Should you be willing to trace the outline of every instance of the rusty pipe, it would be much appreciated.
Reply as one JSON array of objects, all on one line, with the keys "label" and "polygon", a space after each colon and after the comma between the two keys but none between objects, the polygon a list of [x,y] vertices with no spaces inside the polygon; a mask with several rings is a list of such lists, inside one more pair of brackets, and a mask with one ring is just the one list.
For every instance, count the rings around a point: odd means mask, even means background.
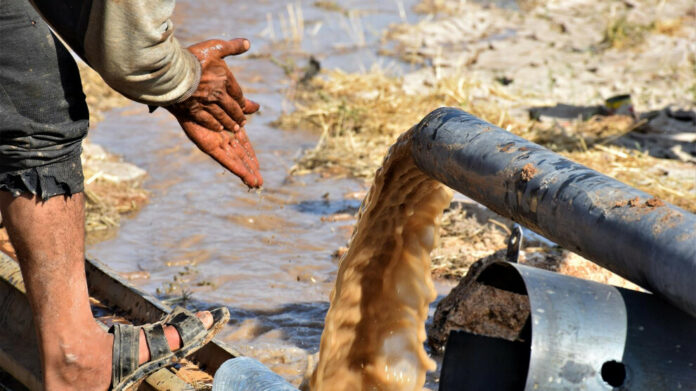
[{"label": "rusty pipe", "polygon": [[650,195],[572,161],[458,109],[440,108],[427,115],[417,126],[412,141],[412,153],[418,167],[433,178],[481,203],[497,213],[516,221],[566,248],[579,254],[666,299],[692,316],[696,316],[696,290],[693,282],[696,277],[696,215],[657,199]]}]

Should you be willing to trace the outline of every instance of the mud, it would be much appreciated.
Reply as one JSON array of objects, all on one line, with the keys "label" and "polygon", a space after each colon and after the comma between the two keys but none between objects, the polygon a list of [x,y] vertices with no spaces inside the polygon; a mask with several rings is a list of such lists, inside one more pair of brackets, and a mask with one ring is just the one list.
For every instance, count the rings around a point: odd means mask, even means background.
[{"label": "mud", "polygon": [[536,167],[531,163],[527,163],[522,169],[520,173],[520,177],[521,181],[525,182],[529,182],[530,180],[534,178],[538,171]]},{"label": "mud", "polygon": [[623,206],[635,207],[639,205],[640,201],[639,197],[635,197],[635,198],[628,200],[618,201],[614,203],[614,207],[625,207]]},{"label": "mud", "polygon": [[663,201],[657,198],[651,198],[645,202],[645,206],[650,208],[654,208],[664,206],[665,204]]},{"label": "mud", "polygon": [[438,242],[438,228],[442,212],[450,203],[452,192],[442,184],[428,177],[416,167],[410,152],[410,132],[406,132],[391,148],[361,208],[357,225],[348,250],[341,260],[321,341],[318,366],[312,377],[311,389],[315,391],[330,390],[421,390],[425,381],[425,372],[435,370],[435,363],[428,357],[422,345],[426,337],[424,323],[428,314],[428,306],[437,296],[430,275],[430,252]]},{"label": "mud", "polygon": [[[433,14],[417,23],[391,26],[386,36],[393,39],[396,55],[414,62],[433,64],[435,70],[425,67],[411,77],[419,82],[411,89],[426,88],[455,70],[465,67],[467,74],[473,74],[500,85],[507,93],[497,95],[504,101],[510,96],[525,96],[522,100],[508,102],[513,106],[522,105],[526,110],[513,111],[523,114],[530,105],[554,105],[560,102],[569,104],[588,105],[617,94],[630,93],[637,110],[661,108],[669,103],[693,108],[693,42],[696,31],[694,21],[693,1],[683,0],[660,2],[641,0],[626,2],[600,2],[592,0],[557,1],[533,1],[521,12],[488,7],[476,3],[452,0],[438,1],[423,0],[419,5],[420,11]],[[669,72],[664,69],[663,64],[669,64]]]},{"label": "mud", "polygon": [[443,352],[451,330],[464,330],[472,333],[514,341],[519,339],[530,313],[529,299],[525,295],[514,293],[479,283],[476,279],[481,271],[486,265],[504,259],[504,251],[499,251],[490,256],[480,260],[473,264],[469,272],[451,292],[437,304],[432,323],[428,329],[428,343],[436,352]]},{"label": "mud", "polygon": [[632,208],[634,207],[647,208],[655,208],[664,206],[666,204],[661,199],[654,197],[647,200],[641,205],[639,196],[634,198],[629,200],[619,201],[615,202],[613,206],[617,208],[621,207],[628,206]]}]

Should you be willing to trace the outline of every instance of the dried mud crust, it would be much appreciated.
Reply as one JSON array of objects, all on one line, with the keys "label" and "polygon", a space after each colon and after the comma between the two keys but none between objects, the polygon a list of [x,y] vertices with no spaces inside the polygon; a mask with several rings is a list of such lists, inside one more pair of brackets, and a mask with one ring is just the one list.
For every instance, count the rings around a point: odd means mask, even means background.
[{"label": "dried mud crust", "polygon": [[[666,104],[693,104],[692,89],[696,79],[693,69],[694,60],[692,43],[696,37],[696,14],[691,0],[610,2],[583,0],[554,2],[528,1],[521,11],[508,10],[459,0],[422,0],[415,9],[430,16],[414,24],[391,25],[386,36],[394,55],[421,64],[436,63],[440,75],[446,75],[456,69],[465,67],[467,72],[502,85],[511,96],[525,96],[524,105],[565,103],[585,105],[594,104],[598,96],[605,98],[618,94],[631,93],[639,110],[661,108]],[[662,69],[664,63],[670,63],[669,77]]]},{"label": "dried mud crust", "polygon": [[635,197],[632,199],[614,202],[614,207],[618,208],[627,206],[632,208],[636,207],[655,208],[665,206],[664,202],[658,198],[654,197],[646,200],[642,205],[639,197]]},{"label": "dried mud crust", "polygon": [[100,147],[85,141],[83,147],[82,161],[85,180],[85,225],[87,236],[87,243],[90,244],[113,237],[120,224],[121,216],[134,213],[147,203],[149,195],[142,187],[142,181],[146,175],[144,171],[128,163],[122,161],[116,156],[110,154]]},{"label": "dried mud crust", "polygon": [[428,344],[437,352],[443,352],[450,330],[463,330],[475,334],[515,341],[521,338],[522,331],[530,315],[530,306],[527,296],[503,290],[474,281],[485,266],[501,259],[505,255],[501,251],[472,265],[471,272],[442,300],[438,304],[431,324],[428,328]]},{"label": "dried mud crust", "polygon": [[538,172],[537,168],[531,163],[527,163],[522,169],[520,173],[520,179],[524,182],[528,182],[534,178],[534,177]]}]

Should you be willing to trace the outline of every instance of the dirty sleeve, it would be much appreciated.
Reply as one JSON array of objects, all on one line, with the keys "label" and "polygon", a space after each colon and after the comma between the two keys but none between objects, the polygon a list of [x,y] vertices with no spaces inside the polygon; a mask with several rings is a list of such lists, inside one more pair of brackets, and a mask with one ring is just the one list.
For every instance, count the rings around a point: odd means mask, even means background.
[{"label": "dirty sleeve", "polygon": [[188,99],[198,86],[201,72],[200,63],[189,51],[182,47],[174,36],[174,28],[171,18],[176,0],[32,0],[33,4],[52,27],[87,64],[98,72],[110,86],[130,99],[150,105],[164,106]]}]

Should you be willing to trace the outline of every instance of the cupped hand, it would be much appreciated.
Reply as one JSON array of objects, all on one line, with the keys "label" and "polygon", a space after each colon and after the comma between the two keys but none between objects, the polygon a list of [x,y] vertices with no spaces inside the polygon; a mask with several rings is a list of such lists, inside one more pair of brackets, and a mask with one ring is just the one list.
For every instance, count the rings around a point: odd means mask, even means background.
[{"label": "cupped hand", "polygon": [[228,41],[222,40],[209,40],[191,46],[187,49],[195,55],[201,64],[201,79],[197,90],[187,100],[166,107],[177,119],[187,136],[203,151],[240,178],[248,186],[254,188],[261,187],[263,180],[259,170],[259,165],[254,151],[243,127],[246,123],[245,115],[258,111],[260,105],[245,98],[239,85],[224,61],[224,57],[241,54],[249,49],[249,41],[241,38]]}]

